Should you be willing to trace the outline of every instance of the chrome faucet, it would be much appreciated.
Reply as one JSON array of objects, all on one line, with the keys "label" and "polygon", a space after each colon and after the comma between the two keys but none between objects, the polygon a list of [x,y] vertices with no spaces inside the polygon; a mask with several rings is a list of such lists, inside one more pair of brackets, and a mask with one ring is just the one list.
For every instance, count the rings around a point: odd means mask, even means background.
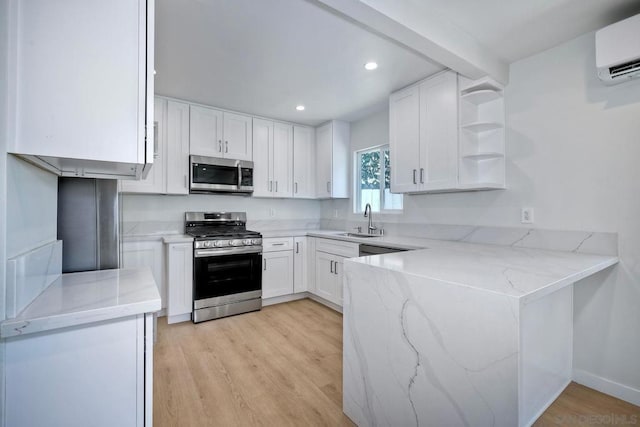
[{"label": "chrome faucet", "polygon": [[372,223],[372,213],[371,206],[368,202],[365,207],[364,213],[364,217],[369,219],[368,220],[368,234],[373,234],[373,231],[377,230],[377,227],[374,227]]}]

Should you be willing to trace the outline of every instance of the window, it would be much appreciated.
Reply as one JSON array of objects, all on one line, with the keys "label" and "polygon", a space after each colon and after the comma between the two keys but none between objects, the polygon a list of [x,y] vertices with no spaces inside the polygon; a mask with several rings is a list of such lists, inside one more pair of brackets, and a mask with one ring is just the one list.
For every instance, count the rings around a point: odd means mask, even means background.
[{"label": "window", "polygon": [[355,189],[354,212],[363,212],[367,203],[370,203],[373,212],[395,211],[402,210],[403,202],[402,194],[392,194],[390,191],[390,170],[389,145],[384,145],[355,152]]}]

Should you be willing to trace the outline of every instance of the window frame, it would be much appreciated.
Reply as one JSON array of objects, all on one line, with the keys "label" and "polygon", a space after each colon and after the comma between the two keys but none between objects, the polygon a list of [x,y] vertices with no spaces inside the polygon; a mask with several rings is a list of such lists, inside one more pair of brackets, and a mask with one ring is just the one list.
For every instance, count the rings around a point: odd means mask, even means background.
[{"label": "window frame", "polygon": [[[372,152],[376,150],[380,152],[381,163],[380,174],[382,178],[380,192],[380,207],[385,206],[384,175],[385,177],[386,167],[384,161],[384,151],[390,150],[390,144],[386,143],[355,150],[353,153],[353,188],[354,192],[353,203],[353,214],[361,214],[364,212],[361,208],[361,200],[362,196],[360,186],[361,173],[360,166],[360,157],[362,153]],[[399,193],[393,193],[402,196],[402,208],[398,209],[381,209],[378,211],[372,211],[381,214],[399,214],[403,213],[404,205],[404,195]]]}]

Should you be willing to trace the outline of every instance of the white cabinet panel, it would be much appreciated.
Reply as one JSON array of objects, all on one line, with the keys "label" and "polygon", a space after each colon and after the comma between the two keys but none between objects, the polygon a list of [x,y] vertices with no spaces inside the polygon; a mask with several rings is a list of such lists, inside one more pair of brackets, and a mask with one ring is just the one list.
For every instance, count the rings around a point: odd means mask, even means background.
[{"label": "white cabinet panel", "polygon": [[319,198],[349,198],[349,179],[348,179],[350,148],[350,127],[349,123],[338,121],[332,121],[316,129],[316,196]]},{"label": "white cabinet panel", "polygon": [[171,243],[166,245],[167,275],[167,310],[168,322],[172,324],[172,317],[188,314],[192,313],[193,299],[192,295],[193,281],[193,247],[192,243]]},{"label": "white cabinet panel", "polygon": [[[139,176],[145,163],[152,163],[153,81],[153,67],[145,64],[153,64],[153,18],[153,2],[122,0],[70,0],[64,1],[32,0],[27,2],[17,1],[11,3],[10,30],[11,50],[17,58],[11,71],[9,86],[15,89],[9,99],[10,107],[9,152],[35,157],[39,164],[62,175]],[[144,128],[149,123],[148,134]]]},{"label": "white cabinet panel", "polygon": [[334,271],[333,269],[335,260],[333,255],[322,252],[316,252],[315,261],[315,294],[331,302],[335,302],[336,288],[336,281]]},{"label": "white cabinet panel", "polygon": [[315,198],[315,149],[314,132],[312,128],[301,126],[293,126],[293,198]]},{"label": "white cabinet panel", "polygon": [[190,153],[194,155],[217,157],[223,157],[223,115],[222,111],[200,106],[190,105]]},{"label": "white cabinet panel", "polygon": [[263,253],[262,298],[268,298],[286,295],[293,293],[293,251],[281,251],[277,252]]},{"label": "white cabinet panel", "polygon": [[309,290],[308,281],[308,249],[307,247],[308,237],[294,237],[294,293],[305,292]]},{"label": "white cabinet panel", "polygon": [[160,294],[162,303],[162,308],[166,308],[167,304],[167,300],[166,283],[164,273],[164,264],[163,243],[159,241],[128,241],[122,243],[122,250],[121,254],[122,262],[122,268],[128,268],[149,267],[152,273]]},{"label": "white cabinet panel", "polygon": [[273,188],[273,129],[274,123],[271,121],[253,118],[253,154],[254,168],[253,172],[254,188],[253,197],[271,197]]},{"label": "white cabinet panel", "polygon": [[389,103],[390,133],[391,192],[401,193],[415,191],[418,187],[418,174],[420,167],[420,117],[419,87],[415,86],[395,93],[391,95]]},{"label": "white cabinet panel", "polygon": [[189,185],[188,181],[189,173],[189,105],[185,103],[173,101],[168,101],[167,114],[167,141],[165,153],[166,175],[166,194],[189,194]]},{"label": "white cabinet panel", "polygon": [[293,126],[275,122],[274,129],[274,150],[273,165],[274,195],[277,197],[293,197],[293,191]]},{"label": "white cabinet panel", "polygon": [[252,117],[228,112],[223,112],[223,154],[225,158],[252,161],[253,157],[252,150]]},{"label": "white cabinet panel", "polygon": [[[5,348],[6,420],[7,426],[135,426],[141,427],[151,421],[152,357],[153,322],[145,320],[145,314],[73,328],[67,328],[48,333],[35,334],[6,340]],[[148,389],[145,394],[145,381]]]}]

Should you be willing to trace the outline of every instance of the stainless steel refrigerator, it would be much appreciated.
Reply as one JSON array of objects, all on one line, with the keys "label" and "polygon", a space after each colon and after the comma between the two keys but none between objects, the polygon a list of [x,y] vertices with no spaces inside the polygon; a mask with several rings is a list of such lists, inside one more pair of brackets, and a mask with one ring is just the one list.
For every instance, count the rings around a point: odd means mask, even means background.
[{"label": "stainless steel refrigerator", "polygon": [[62,269],[64,273],[119,268],[119,199],[116,180],[84,178],[59,178],[58,187],[58,220],[57,229],[58,239],[63,241],[63,252]]}]

